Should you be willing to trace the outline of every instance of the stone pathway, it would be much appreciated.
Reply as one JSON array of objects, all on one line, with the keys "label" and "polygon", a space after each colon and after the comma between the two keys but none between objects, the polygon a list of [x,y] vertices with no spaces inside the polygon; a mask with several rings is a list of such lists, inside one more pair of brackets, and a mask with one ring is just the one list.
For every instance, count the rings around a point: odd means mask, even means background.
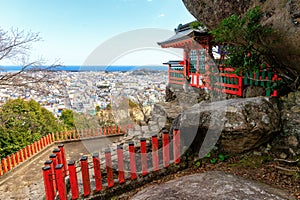
[{"label": "stone pathway", "polygon": [[[37,156],[32,158],[29,162],[23,163],[22,165],[10,172],[6,175],[0,177],[0,200],[7,200],[11,199],[18,200],[36,200],[43,199],[45,194],[42,173],[42,167],[44,166],[44,162],[49,159],[49,155],[51,154],[53,149],[58,147],[55,145],[51,145],[45,150]],[[108,142],[111,141],[111,142],[119,139],[119,136],[114,138],[109,138],[89,140],[84,142],[65,143],[65,149],[67,160],[79,160],[82,155],[87,155],[95,151],[98,151],[106,147]]]}]

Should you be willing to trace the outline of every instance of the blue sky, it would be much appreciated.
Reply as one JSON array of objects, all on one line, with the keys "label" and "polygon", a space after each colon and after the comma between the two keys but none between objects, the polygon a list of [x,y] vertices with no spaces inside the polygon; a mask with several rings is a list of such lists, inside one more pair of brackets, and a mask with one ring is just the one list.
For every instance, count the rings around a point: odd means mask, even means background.
[{"label": "blue sky", "polygon": [[[194,18],[186,9],[181,0],[0,0],[1,5],[0,10],[0,28],[7,30],[12,27],[27,31],[39,32],[43,40],[33,45],[32,54],[32,59],[41,56],[47,60],[47,63],[50,63],[59,58],[61,62],[66,65],[82,65],[91,52],[104,42],[119,34],[137,29],[152,28],[158,28],[173,31],[176,26],[181,23],[183,24],[194,20]],[[143,56],[139,51],[139,60],[134,59],[135,56],[130,55],[124,62],[120,61],[116,64],[142,64]],[[145,58],[153,58],[153,65],[167,61],[158,56],[153,56],[148,50],[148,55],[144,53]],[[156,55],[160,52],[155,52]]]}]

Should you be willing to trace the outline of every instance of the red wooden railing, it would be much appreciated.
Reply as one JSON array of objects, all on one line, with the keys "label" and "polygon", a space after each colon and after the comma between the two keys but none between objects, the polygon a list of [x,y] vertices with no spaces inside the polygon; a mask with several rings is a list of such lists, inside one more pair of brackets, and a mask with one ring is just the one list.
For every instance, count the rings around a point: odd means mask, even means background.
[{"label": "red wooden railing", "polygon": [[[43,150],[50,145],[56,142],[60,142],[76,140],[82,140],[91,138],[111,136],[122,135],[127,132],[131,125],[120,127],[122,126],[105,127],[96,129],[92,129],[73,131],[66,131],[51,133],[43,137],[37,141],[4,158],[1,159],[0,168],[0,178],[5,174],[13,169],[17,167],[22,163],[28,160]],[[64,164],[64,169],[66,172],[66,167],[67,163],[61,163]]]},{"label": "red wooden railing", "polygon": [[[63,172],[65,160],[61,160],[57,159],[56,161],[55,174],[51,169],[51,162],[48,161],[49,165],[42,168],[44,180],[46,199],[49,200],[53,200],[58,195],[60,200],[67,200],[66,185],[66,181],[65,177],[69,176],[70,184],[70,194],[73,200],[83,197],[92,197],[90,196],[106,189],[114,187],[117,184],[123,184],[126,182],[136,180],[138,177],[138,173],[143,177],[148,175],[150,170],[152,169],[154,173],[163,168],[167,168],[170,166],[171,160],[170,150],[173,150],[174,164],[180,164],[180,130],[174,130],[173,133],[173,143],[172,141],[173,148],[170,148],[171,143],[169,137],[169,133],[166,131],[162,133],[162,158],[158,156],[158,142],[157,135],[152,136],[152,156],[147,157],[147,151],[145,138],[140,138],[140,154],[136,149],[133,142],[128,142],[129,164],[130,168],[128,173],[125,173],[124,167],[123,146],[118,144],[117,149],[117,161],[115,162],[118,166],[117,174],[118,180],[114,180],[114,177],[112,161],[111,149],[106,149],[104,153],[105,163],[100,163],[99,153],[94,153],[92,157],[92,162],[88,163],[88,156],[82,156],[79,162],[81,164],[75,164],[78,162],[72,161],[68,162],[67,172]],[[78,173],[81,173],[82,186],[79,185],[78,177]],[[58,187],[57,194],[53,183],[55,179]],[[101,172],[100,164],[105,164],[105,169]],[[137,165],[141,166],[141,173],[137,171]],[[81,195],[80,192],[79,187],[83,187],[83,192]],[[136,157],[139,153],[140,158],[137,163]],[[90,183],[93,176],[95,184]],[[93,168],[92,175],[88,168]],[[101,174],[106,174],[105,181]],[[152,168],[147,164],[152,163]],[[61,151],[63,151],[63,146],[61,146]],[[148,162],[150,158],[153,162]],[[101,183],[105,183],[105,188]],[[163,163],[161,167],[159,163]],[[125,174],[129,174],[126,178]]]},{"label": "red wooden railing", "polygon": [[[204,73],[199,73],[189,72],[190,84],[193,87],[217,91],[228,94],[231,94],[239,96],[243,96],[243,90],[245,87],[254,85],[259,86],[266,88],[266,96],[278,96],[278,93],[276,89],[274,89],[273,85],[277,85],[281,80],[275,72],[271,70],[270,66],[263,64],[268,67],[255,73],[250,73],[249,76],[244,76],[235,74],[235,70],[233,68],[220,66],[217,73],[212,73],[208,66]],[[184,82],[184,76],[183,65],[180,69],[178,66],[178,63],[175,64],[176,68],[172,67],[172,64],[169,64],[169,83],[172,84],[182,85]]]}]

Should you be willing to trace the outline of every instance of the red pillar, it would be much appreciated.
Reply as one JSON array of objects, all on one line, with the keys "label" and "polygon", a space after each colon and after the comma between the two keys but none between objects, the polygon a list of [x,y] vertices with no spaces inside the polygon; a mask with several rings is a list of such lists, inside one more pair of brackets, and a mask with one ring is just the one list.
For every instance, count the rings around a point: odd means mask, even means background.
[{"label": "red pillar", "polygon": [[170,161],[170,154],[169,139],[169,132],[165,130],[165,132],[164,130],[162,134],[163,148],[163,165],[166,169],[169,165]]},{"label": "red pillar", "polygon": [[106,168],[107,173],[108,187],[110,187],[114,186],[113,170],[112,167],[111,153],[110,149],[106,149],[105,152]]},{"label": "red pillar", "polygon": [[68,164],[68,168],[70,180],[70,184],[72,196],[72,199],[77,199],[79,198],[79,194],[78,183],[76,170],[75,161],[69,161]]},{"label": "red pillar", "polygon": [[43,138],[40,139],[41,149],[43,149],[45,145],[44,146],[44,142]]},{"label": "red pillar", "polygon": [[51,134],[52,139],[52,143],[55,142],[55,135],[53,131]]},{"label": "red pillar", "polygon": [[2,164],[0,162],[0,176],[4,175],[3,174]]},{"label": "red pillar", "polygon": [[37,153],[38,153],[37,142],[35,141],[33,145],[34,147],[34,152]]},{"label": "red pillar", "polygon": [[124,167],[124,162],[123,147],[122,145],[118,145],[117,148],[118,165],[118,176],[119,182],[120,184],[125,182]]},{"label": "red pillar", "polygon": [[180,162],[180,130],[178,129],[174,129],[173,134],[173,148],[174,162],[175,164],[179,164]]},{"label": "red pillar", "polygon": [[153,135],[152,138],[152,157],[153,171],[158,171],[159,169],[159,164],[158,149],[158,140],[157,135]]},{"label": "red pillar", "polygon": [[84,193],[84,197],[86,197],[90,195],[91,190],[90,185],[90,181],[88,165],[88,157],[86,156],[82,156],[80,160],[82,176],[83,184]]},{"label": "red pillar", "polygon": [[20,162],[20,152],[18,152],[20,151],[16,152],[16,157],[15,155],[16,163],[17,166]]},{"label": "red pillar", "polygon": [[56,141],[59,141],[59,134],[60,133],[56,132]]},{"label": "red pillar", "polygon": [[31,149],[29,144],[26,148],[27,149],[28,157],[29,159],[31,156]]},{"label": "red pillar", "polygon": [[67,200],[67,192],[66,188],[64,172],[63,168],[63,164],[58,164],[57,166],[56,164],[55,171],[56,178],[58,189],[59,199],[62,200]]},{"label": "red pillar", "polygon": [[136,168],[136,159],[135,150],[134,143],[135,142],[131,141],[129,143],[129,148],[130,164],[130,168],[131,178],[132,180],[137,179]]},{"label": "red pillar", "polygon": [[11,164],[10,156],[9,155],[6,159],[7,167],[8,171],[10,171],[12,169]]},{"label": "red pillar", "polygon": [[144,176],[148,174],[147,158],[146,139],[147,138],[141,138],[140,141],[141,146],[140,147],[141,153],[141,157],[142,171],[142,175]]},{"label": "red pillar", "polygon": [[20,161],[21,162],[25,161],[24,160],[24,156],[22,148],[20,151],[19,149]]},{"label": "red pillar", "polygon": [[96,187],[96,191],[98,192],[102,190],[102,184],[101,171],[100,164],[99,153],[94,153],[93,156],[94,171],[95,181]]},{"label": "red pillar", "polygon": [[52,174],[53,185],[55,189],[54,188],[55,192],[56,192],[58,188],[57,187],[56,179],[55,174],[55,166],[59,163],[57,162],[57,158],[56,154],[50,154],[49,159],[50,157],[50,161],[51,159],[53,163]]},{"label": "red pillar", "polygon": [[24,160],[27,160],[28,156],[27,155],[27,149],[26,151],[27,148],[26,147],[24,148],[23,149]]},{"label": "red pillar", "polygon": [[11,160],[13,169],[16,165],[16,154],[15,153],[11,155]]},{"label": "red pillar", "polygon": [[74,129],[72,132],[72,139],[75,140],[76,138],[76,131]]},{"label": "red pillar", "polygon": [[41,140],[38,140],[37,142],[37,146],[38,152],[40,152],[42,148],[41,145]]},{"label": "red pillar", "polygon": [[30,145],[31,153],[33,156],[35,154],[34,143]]},{"label": "red pillar", "polygon": [[1,164],[2,162],[3,172],[4,173],[6,173],[8,171],[7,168],[7,164],[5,159],[2,159]]},{"label": "red pillar", "polygon": [[61,151],[59,148],[55,148],[53,151],[54,154],[56,154],[57,164],[63,164],[63,161]]},{"label": "red pillar", "polygon": [[44,188],[45,188],[46,200],[53,200],[55,197],[55,193],[53,189],[54,187],[53,188],[53,183],[51,179],[51,167],[49,166],[45,166],[41,169],[43,170]]},{"label": "red pillar", "polygon": [[118,133],[120,136],[121,133],[121,129],[119,125],[118,127]]},{"label": "red pillar", "polygon": [[59,146],[58,144],[58,147],[60,150],[61,151],[62,163],[64,166],[65,177],[67,174],[67,162],[65,153],[64,144],[60,144]]},{"label": "red pillar", "polygon": [[56,194],[57,189],[55,188],[57,188],[56,184],[55,175],[55,167],[53,161],[54,160],[46,160],[44,164],[46,166],[50,166],[51,170],[51,172],[49,176],[49,178],[52,182],[54,194]]},{"label": "red pillar", "polygon": [[107,135],[107,131],[106,127],[104,127],[104,131],[103,135],[106,136]]}]

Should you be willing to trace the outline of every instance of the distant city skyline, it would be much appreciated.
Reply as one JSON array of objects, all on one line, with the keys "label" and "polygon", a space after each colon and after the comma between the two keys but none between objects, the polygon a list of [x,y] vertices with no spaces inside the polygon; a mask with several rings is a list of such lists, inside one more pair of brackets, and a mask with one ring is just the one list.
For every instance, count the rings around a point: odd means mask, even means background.
[{"label": "distant city skyline", "polygon": [[[164,30],[169,34],[163,34],[161,39],[158,35],[154,38],[162,40],[167,39],[167,35],[171,36],[174,29],[181,23],[187,23],[196,19],[187,11],[181,0],[78,0],[47,0],[43,1],[39,0],[9,0],[11,1],[0,0],[1,4],[0,11],[0,17],[1,19],[0,28],[4,30],[8,30],[12,27],[27,31],[38,32],[43,41],[34,43],[30,52],[32,61],[42,56],[46,60],[46,64],[50,64],[58,59],[65,65],[84,65],[92,52],[108,40],[126,32],[135,30],[153,28]],[[142,48],[138,51],[129,51],[111,61],[110,64],[121,65],[160,65],[169,59],[178,59],[179,53],[175,53],[169,50],[158,50],[159,46],[155,47],[155,42],[153,48]],[[7,60],[2,60],[0,65],[8,65],[13,64]],[[136,36],[131,39],[134,40]]]}]

